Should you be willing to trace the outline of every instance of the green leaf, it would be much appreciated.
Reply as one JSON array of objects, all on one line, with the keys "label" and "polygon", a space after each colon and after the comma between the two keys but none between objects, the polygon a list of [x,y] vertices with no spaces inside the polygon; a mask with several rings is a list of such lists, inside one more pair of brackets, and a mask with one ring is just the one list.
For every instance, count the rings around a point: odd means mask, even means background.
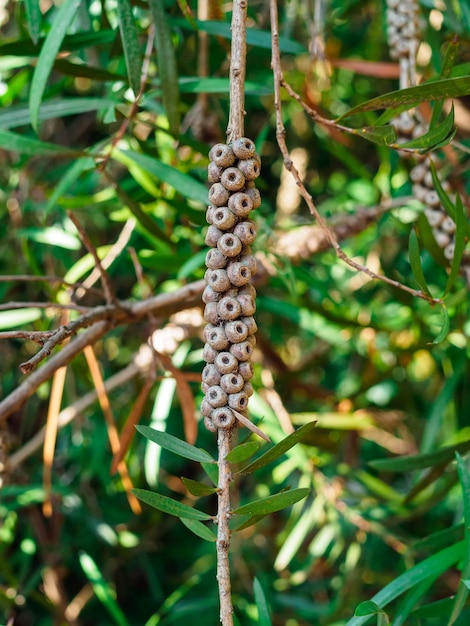
[{"label": "green leaf", "polygon": [[177,169],[146,155],[131,151],[126,151],[122,152],[114,151],[113,156],[117,161],[120,154],[126,165],[131,165],[134,163],[156,178],[161,180],[172,186],[185,197],[195,200],[204,204],[208,204],[208,192],[206,187],[201,183],[190,176],[181,172]]},{"label": "green leaf", "polygon": [[359,136],[372,142],[379,145],[392,145],[396,141],[397,135],[393,126],[389,125],[385,126],[377,126],[365,127],[358,129],[353,129],[349,131],[351,134]]},{"label": "green leaf", "polygon": [[293,490],[285,491],[244,505],[232,511],[233,514],[240,515],[264,515],[281,510],[290,506],[299,501],[307,496],[310,490],[307,488],[299,488]]},{"label": "green leaf", "polygon": [[281,456],[304,438],[308,433],[312,431],[316,424],[316,420],[301,427],[274,446],[257,459],[237,472],[237,474],[243,474],[252,472],[272,462]]},{"label": "green leaf", "polygon": [[179,131],[180,121],[178,80],[178,76],[175,52],[171,37],[171,31],[165,13],[165,9],[164,0],[149,0],[150,7],[155,28],[155,40],[159,72],[162,91],[162,101],[168,119],[170,132],[176,137]]},{"label": "green leaf", "polygon": [[216,463],[209,453],[165,432],[153,429],[149,427],[141,425],[137,425],[136,428],[143,436],[167,450],[184,458],[200,462]]},{"label": "green leaf", "polygon": [[413,273],[414,278],[423,292],[430,296],[432,296],[427,285],[422,268],[420,254],[418,239],[414,229],[412,229],[409,238],[409,253],[410,263]]},{"label": "green leaf", "polygon": [[[356,114],[385,108],[400,109],[406,110],[422,102],[452,98],[464,96],[470,94],[470,76],[460,77],[426,83],[422,85],[405,89],[397,90],[369,100],[352,108],[336,119],[337,122]],[[394,118],[393,110],[388,117]],[[381,116],[380,121],[385,122],[384,116]]]},{"label": "green leaf", "polygon": [[182,264],[178,271],[177,276],[178,280],[183,280],[189,277],[196,270],[204,266],[205,259],[207,252],[206,248],[201,250],[201,251],[190,256],[188,260]]},{"label": "green leaf", "polygon": [[455,445],[442,448],[439,451],[422,454],[412,455],[390,459],[382,459],[370,461],[369,465],[378,470],[387,471],[395,471],[402,472],[419,470],[453,460],[456,452],[462,454],[470,450],[470,441],[466,441]]},{"label": "green leaf", "polygon": [[[123,73],[113,72],[103,68],[89,65],[76,59],[72,63],[69,59],[59,58],[54,61],[54,70],[55,70],[65,75],[80,78],[88,78],[94,81],[106,82],[115,81],[125,81],[127,76]],[[118,104],[124,104],[121,100]]]},{"label": "green leaf", "polygon": [[266,514],[264,515],[248,515],[242,516],[235,518],[232,517],[230,521],[230,529],[233,531],[240,531],[249,527],[257,523],[263,519],[268,515]]},{"label": "green leaf", "polygon": [[32,126],[37,132],[39,121],[39,112],[42,99],[54,62],[67,30],[72,22],[81,4],[81,0],[65,0],[57,11],[51,28],[42,46],[34,72],[30,88],[30,95],[29,102]]},{"label": "green leaf", "polygon": [[12,328],[17,328],[25,324],[29,324],[40,319],[42,315],[41,309],[35,308],[26,308],[24,309],[17,309],[9,311],[4,311],[0,312],[0,330],[4,330]]},{"label": "green leaf", "polygon": [[127,71],[130,85],[136,96],[140,90],[140,80],[142,68],[142,58],[138,39],[138,35],[132,13],[132,9],[129,0],[117,0],[117,8],[120,32],[122,40]]},{"label": "green leaf", "polygon": [[[221,93],[228,94],[230,90],[230,81],[228,78],[210,77],[181,77],[179,80],[179,88],[181,93],[211,93],[216,94]],[[244,85],[246,95],[268,95],[272,93],[272,84],[260,83],[250,81],[246,81]]]},{"label": "green leaf", "polygon": [[459,541],[463,540],[464,536],[464,523],[436,532],[429,536],[415,542],[411,546],[411,550],[415,552],[421,551],[436,552],[441,549]]},{"label": "green leaf", "polygon": [[217,538],[214,532],[200,521],[184,518],[180,518],[180,521],[191,531],[196,535],[201,538],[207,541],[212,542],[216,542]]},{"label": "green leaf", "polygon": [[383,609],[382,609],[374,602],[369,600],[360,603],[356,608],[355,612],[355,616],[359,616],[374,615],[378,613],[383,613]]},{"label": "green leaf", "polygon": [[199,496],[204,496],[211,495],[217,492],[217,488],[205,484],[185,477],[180,477],[183,483],[187,489],[192,495]]},{"label": "green leaf", "polygon": [[431,150],[436,147],[446,145],[442,142],[448,143],[456,133],[453,134],[454,126],[454,108],[452,104],[451,110],[442,123],[436,126],[421,136],[409,141],[402,143],[395,143],[390,146],[396,149],[415,149],[424,152]]},{"label": "green leaf", "polygon": [[464,515],[465,539],[464,543],[465,547],[463,551],[464,558],[460,581],[455,598],[454,603],[448,624],[450,626],[455,623],[465,606],[469,592],[469,589],[465,581],[470,577],[470,475],[467,464],[463,459],[460,454],[456,453],[457,465],[458,474],[462,489],[462,496]]},{"label": "green leaf", "polygon": [[118,626],[129,626],[127,619],[117,603],[115,591],[102,575],[94,560],[85,551],[80,551],[79,556],[80,564],[91,585],[96,596],[103,605]]},{"label": "green leaf", "polygon": [[[116,37],[115,31],[111,29],[107,30],[103,30],[83,32],[67,36],[62,40],[60,51],[70,51],[79,50],[86,47],[104,45],[112,43]],[[0,45],[0,56],[8,56],[10,55],[24,57],[25,55],[36,56],[38,51],[38,46],[28,39],[20,39],[13,42]],[[46,38],[40,38],[38,43],[41,48],[45,44]]]},{"label": "green leaf", "polygon": [[8,151],[12,151],[33,156],[46,155],[62,155],[69,158],[75,157],[88,156],[51,143],[41,141],[36,139],[32,139],[9,131],[0,130],[0,147]]},{"label": "green leaf", "polygon": [[[41,103],[39,115],[39,121],[43,121],[48,119],[64,117],[81,113],[86,113],[91,111],[104,109],[110,106],[117,106],[120,102],[107,98],[61,98]],[[7,129],[25,125],[29,123],[30,117],[29,108],[25,105],[14,105],[0,111],[0,128]]]},{"label": "green leaf", "polygon": [[432,176],[434,188],[436,191],[443,207],[450,217],[455,221],[455,208],[453,203],[443,188],[441,183],[437,172],[436,167],[432,159],[430,159],[429,164]]},{"label": "green leaf", "polygon": [[406,594],[397,605],[395,612],[395,616],[392,623],[392,626],[402,626],[407,623],[406,621],[414,607],[425,595],[430,587],[434,584],[436,577],[429,577],[419,583],[409,591]]},{"label": "green leaf", "polygon": [[26,17],[27,21],[28,29],[29,33],[34,44],[37,44],[41,30],[42,24],[42,16],[38,0],[25,0]]},{"label": "green leaf", "polygon": [[[449,44],[446,50],[442,68],[440,74],[440,79],[445,79],[450,77],[452,70],[454,66],[459,44],[458,40],[452,40]],[[444,101],[440,100],[434,103],[431,119],[428,127],[431,129],[435,127],[439,119],[442,112]]]},{"label": "green leaf", "polygon": [[[396,578],[372,597],[371,601],[383,608],[393,600],[422,581],[430,577],[437,577],[449,568],[454,565],[462,558],[464,546],[464,542],[461,542],[433,555],[414,566]],[[368,621],[369,615],[361,617],[353,617],[347,622],[346,626],[360,626]]]},{"label": "green leaf", "polygon": [[201,465],[206,474],[215,486],[219,485],[218,484],[218,465],[212,461],[211,463],[207,462],[201,463]]},{"label": "green leaf", "polygon": [[450,326],[450,322],[447,307],[443,304],[441,307],[443,319],[441,329],[438,335],[432,342],[433,345],[437,345],[445,340],[449,332]]},{"label": "green leaf", "polygon": [[270,617],[269,610],[266,598],[263,589],[259,580],[255,576],[254,583],[254,591],[255,603],[258,610],[258,626],[272,626],[272,622]]},{"label": "green leaf", "polygon": [[455,208],[455,223],[456,227],[454,243],[455,243],[454,255],[452,260],[451,269],[443,296],[447,295],[452,288],[459,273],[462,259],[466,245],[466,230],[467,222],[462,201],[459,195],[457,193]]},{"label": "green leaf", "polygon": [[246,460],[254,454],[255,454],[260,447],[260,443],[255,441],[248,441],[248,442],[240,444],[232,449],[226,457],[226,461],[227,460],[232,463],[238,463]]},{"label": "green leaf", "polygon": [[197,509],[188,506],[180,502],[166,496],[157,493],[142,489],[135,488],[131,490],[138,499],[161,511],[180,518],[184,518],[202,521],[212,519],[211,516]]}]

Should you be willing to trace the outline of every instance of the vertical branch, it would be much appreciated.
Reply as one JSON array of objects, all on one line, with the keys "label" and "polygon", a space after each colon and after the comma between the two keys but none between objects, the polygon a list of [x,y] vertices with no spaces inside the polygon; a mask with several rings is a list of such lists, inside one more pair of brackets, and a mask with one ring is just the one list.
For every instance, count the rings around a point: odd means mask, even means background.
[{"label": "vertical branch", "polygon": [[229,120],[227,130],[227,143],[231,143],[238,138],[244,136],[244,117],[245,113],[244,104],[244,88],[246,69],[246,32],[247,0],[234,0],[233,5],[232,22],[231,26],[232,34],[232,41],[230,71],[230,107]]},{"label": "vertical branch", "polygon": [[218,507],[217,522],[218,526],[217,539],[217,578],[219,591],[220,611],[220,621],[223,626],[233,626],[233,609],[231,595],[230,566],[229,561],[230,533],[229,525],[230,515],[230,492],[229,488],[231,480],[231,473],[229,464],[226,457],[230,450],[231,445],[232,429],[218,429],[218,466],[219,470],[218,491]]}]

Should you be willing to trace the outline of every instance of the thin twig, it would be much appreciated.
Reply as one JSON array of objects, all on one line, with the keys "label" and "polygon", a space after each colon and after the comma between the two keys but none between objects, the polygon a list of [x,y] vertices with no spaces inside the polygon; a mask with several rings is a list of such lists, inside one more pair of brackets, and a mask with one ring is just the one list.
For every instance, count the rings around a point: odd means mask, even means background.
[{"label": "thin twig", "polygon": [[334,232],[328,225],[317,209],[299,174],[292,161],[285,139],[286,131],[282,120],[281,97],[281,85],[285,83],[281,67],[279,43],[277,0],[270,0],[272,40],[272,66],[274,77],[274,103],[276,115],[276,133],[278,144],[284,159],[284,165],[294,178],[301,194],[305,201],[312,215],[323,229],[330,244],[339,258],[354,269],[364,273],[373,279],[379,280],[419,298],[427,301],[431,304],[443,304],[441,298],[434,298],[419,290],[413,289],[397,281],[376,273],[366,266],[360,264],[348,257],[342,249]]},{"label": "thin twig", "polygon": [[89,307],[82,306],[73,304],[62,304],[50,302],[17,302],[10,302],[4,303],[0,305],[0,311],[10,310],[14,310],[26,308],[52,309],[63,310],[72,310],[82,312],[88,311]]},{"label": "thin twig", "polygon": [[42,276],[20,275],[2,275],[0,278],[0,282],[38,282],[57,283],[67,287],[76,289],[79,288],[84,288],[89,292],[102,297],[102,291],[98,289],[84,287],[83,283],[73,283],[66,281],[62,278],[54,276]]},{"label": "thin twig", "polygon": [[223,626],[233,626],[233,610],[231,592],[229,553],[231,533],[229,526],[231,505],[230,504],[230,484],[232,477],[229,462],[225,459],[231,448],[232,429],[218,429],[218,458],[219,478],[218,482],[217,545],[217,578],[219,591],[220,609],[220,621]]},{"label": "thin twig", "polygon": [[233,7],[231,30],[232,32],[231,51],[230,74],[230,110],[227,131],[227,143],[231,143],[238,138],[244,136],[244,117],[245,113],[244,104],[244,96],[246,68],[246,32],[247,0],[234,0]]}]

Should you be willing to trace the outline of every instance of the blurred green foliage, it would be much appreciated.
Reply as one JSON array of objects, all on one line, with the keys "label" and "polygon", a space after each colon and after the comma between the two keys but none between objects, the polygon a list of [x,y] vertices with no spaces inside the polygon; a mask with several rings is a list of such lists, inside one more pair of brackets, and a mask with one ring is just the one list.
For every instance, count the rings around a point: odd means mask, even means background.
[{"label": "blurred green foliage", "polygon": [[[257,472],[239,477],[235,486],[237,507],[290,487],[311,490],[310,497],[234,535],[232,554],[234,604],[238,623],[281,626],[382,624],[436,626],[469,624],[468,577],[470,559],[468,454],[470,443],[469,295],[463,275],[450,286],[442,253],[426,234],[420,203],[407,199],[402,208],[381,212],[370,226],[343,242],[347,255],[417,290],[422,282],[434,297],[445,296],[445,309],[352,271],[329,250],[294,261],[278,247],[279,237],[311,223],[311,216],[286,181],[275,135],[268,13],[264,2],[250,5],[245,134],[255,139],[263,160],[257,249],[271,270],[258,290],[258,339],[251,416],[276,443],[283,439],[287,413],[295,426],[319,420],[305,441]],[[0,297],[0,329],[54,330],[62,320],[52,303],[69,304],[72,291],[65,284],[41,279],[51,275],[75,284],[84,281],[95,265],[66,212],[72,211],[103,258],[127,228],[124,248],[107,270],[118,299],[140,300],[152,293],[166,293],[203,276],[205,189],[208,145],[223,138],[228,110],[229,13],[221,2],[213,2],[211,20],[197,20],[196,1],[41,2],[0,2]],[[112,474],[106,422],[96,401],[58,432],[53,469],[53,517],[43,517],[43,466],[40,448],[3,475],[0,506],[0,607],[5,625],[178,625],[202,614],[204,626],[219,624],[214,545],[196,538],[179,520],[147,507],[140,516],[131,511],[119,475]],[[292,0],[280,4],[281,49],[287,79],[308,104],[331,119],[399,87],[376,63],[389,60],[385,38],[385,5],[379,2],[333,1],[325,6],[324,36],[329,63],[314,62],[308,52],[311,26],[310,2]],[[410,195],[409,164],[384,144],[334,132],[306,117],[300,105],[283,93],[283,115],[292,156],[303,164],[305,182],[322,215],[337,221],[389,197]],[[215,495],[191,495],[178,477],[207,483],[206,473],[195,461],[176,456],[137,435],[125,459],[135,487],[150,488],[214,515]],[[425,79],[438,79],[450,40],[459,35],[451,76],[468,79],[470,16],[466,0],[444,2],[422,1],[424,39],[419,70]],[[95,348],[106,380],[123,370],[155,328],[165,327],[166,318],[113,329]],[[50,380],[7,420],[2,442],[14,458],[45,424],[51,389]],[[173,378],[156,379],[139,422],[183,438],[181,401]],[[461,97],[455,110],[456,139],[443,168],[465,201],[468,193],[468,95]],[[38,351],[33,340],[2,339],[1,392],[5,399],[23,380],[17,366]],[[197,403],[202,399],[196,378],[202,367],[202,340],[198,327],[173,350],[172,363],[187,375]],[[62,407],[70,406],[95,388],[83,356],[68,365]],[[109,395],[120,431],[143,384],[138,376],[116,387]],[[99,284],[83,296],[73,291],[77,303],[92,307],[105,302]],[[199,421],[197,444],[215,454],[215,441]],[[362,113],[361,124],[373,127],[379,118],[371,110]],[[197,58],[204,37],[207,32],[208,65]],[[368,60],[368,72],[343,62]],[[418,238],[408,243],[417,222]],[[28,283],[10,275],[34,277]],[[7,303],[25,303],[18,311]]]}]

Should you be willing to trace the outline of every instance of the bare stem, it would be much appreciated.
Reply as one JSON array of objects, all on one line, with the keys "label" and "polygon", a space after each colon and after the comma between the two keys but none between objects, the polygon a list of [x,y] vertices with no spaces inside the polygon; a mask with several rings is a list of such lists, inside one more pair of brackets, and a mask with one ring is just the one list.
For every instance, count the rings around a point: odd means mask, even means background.
[{"label": "bare stem", "polygon": [[244,117],[245,113],[244,104],[244,95],[246,68],[246,32],[247,0],[234,0],[233,4],[232,23],[231,25],[232,35],[230,73],[230,109],[229,120],[227,130],[227,142],[230,143],[244,135]]},{"label": "bare stem", "polygon": [[220,605],[220,621],[223,626],[233,626],[233,611],[231,595],[230,567],[229,563],[230,533],[229,525],[230,515],[230,483],[232,478],[229,463],[226,458],[231,446],[232,429],[218,429],[218,466],[219,470],[218,493],[218,505],[217,522],[218,526],[217,539],[217,578],[219,591]]}]

